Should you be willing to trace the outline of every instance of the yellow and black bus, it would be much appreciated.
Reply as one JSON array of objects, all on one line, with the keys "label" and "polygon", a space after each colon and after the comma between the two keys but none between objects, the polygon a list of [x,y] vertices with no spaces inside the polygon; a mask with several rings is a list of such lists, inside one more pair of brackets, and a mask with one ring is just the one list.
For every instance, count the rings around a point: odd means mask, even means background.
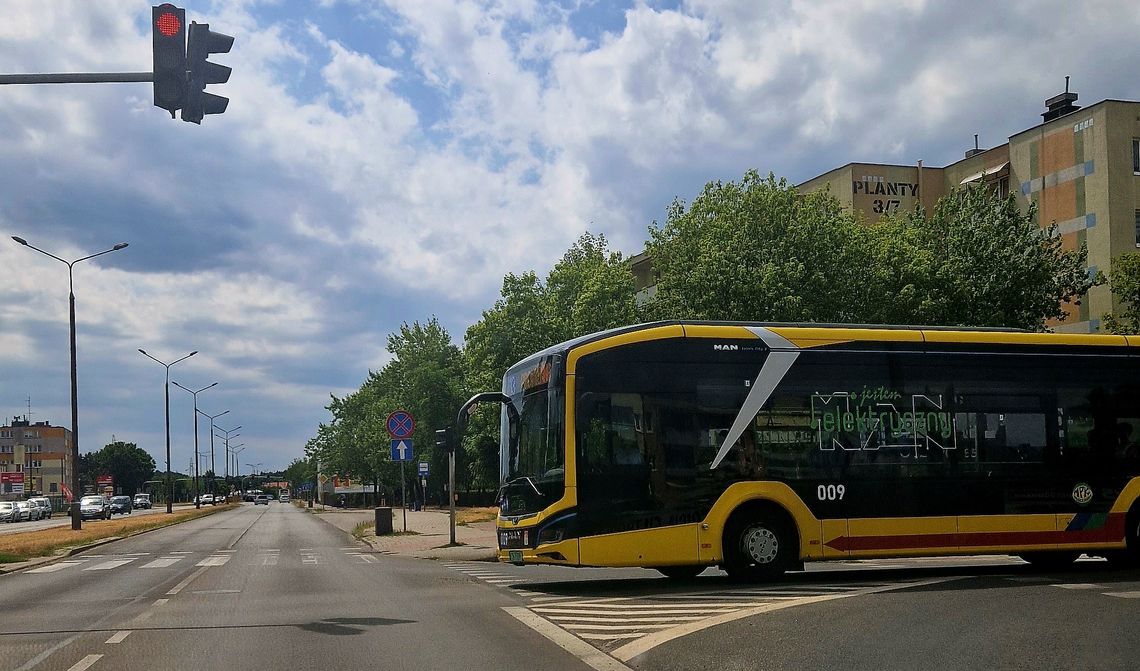
[{"label": "yellow and black bus", "polygon": [[1140,543],[1140,337],[1030,333],[979,329],[662,322],[602,332],[551,347],[513,366],[503,377],[499,560],[520,564],[652,567],[671,577],[691,576],[716,564],[738,579],[768,578],[812,560],[935,555],[1014,554],[1043,565],[1062,565],[1085,553],[1136,563]]}]

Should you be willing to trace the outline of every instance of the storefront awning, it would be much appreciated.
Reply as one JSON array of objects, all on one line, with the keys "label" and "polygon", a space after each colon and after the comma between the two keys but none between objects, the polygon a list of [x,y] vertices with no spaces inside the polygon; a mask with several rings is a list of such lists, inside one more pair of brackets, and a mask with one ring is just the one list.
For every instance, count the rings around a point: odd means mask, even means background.
[{"label": "storefront awning", "polygon": [[1008,170],[1009,162],[1007,161],[997,165],[966,177],[960,181],[960,185],[963,185],[980,180],[987,176],[994,176],[1000,174],[1008,174]]}]

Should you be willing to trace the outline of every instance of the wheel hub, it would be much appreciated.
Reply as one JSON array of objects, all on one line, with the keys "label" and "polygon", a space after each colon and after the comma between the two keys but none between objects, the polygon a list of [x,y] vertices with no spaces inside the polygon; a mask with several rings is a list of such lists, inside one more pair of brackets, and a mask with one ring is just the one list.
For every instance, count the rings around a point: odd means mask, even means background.
[{"label": "wheel hub", "polygon": [[764,527],[755,527],[745,532],[742,541],[743,550],[750,560],[758,564],[770,564],[776,559],[779,548],[778,538],[774,532]]}]

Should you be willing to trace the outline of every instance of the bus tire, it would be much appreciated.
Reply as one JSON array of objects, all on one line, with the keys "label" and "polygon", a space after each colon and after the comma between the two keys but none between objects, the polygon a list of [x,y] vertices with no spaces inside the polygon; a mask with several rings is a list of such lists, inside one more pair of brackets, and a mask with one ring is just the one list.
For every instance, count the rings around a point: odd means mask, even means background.
[{"label": "bus tire", "polygon": [[686,580],[694,578],[704,571],[707,566],[701,565],[681,565],[677,566],[666,566],[655,567],[653,568],[671,580]]},{"label": "bus tire", "polygon": [[761,508],[736,512],[726,526],[723,542],[724,552],[724,569],[731,579],[743,581],[759,581],[776,579],[792,565],[795,553],[795,538],[787,521],[771,511]]},{"label": "bus tire", "polygon": [[1041,551],[1039,552],[1028,552],[1017,555],[1022,559],[1032,565],[1035,569],[1048,570],[1060,570],[1070,567],[1076,560],[1080,556],[1080,552],[1068,551]]},{"label": "bus tire", "polygon": [[1140,503],[1136,503],[1127,514],[1125,524],[1125,538],[1126,546],[1123,550],[1107,554],[1106,557],[1115,568],[1128,569],[1140,568]]}]

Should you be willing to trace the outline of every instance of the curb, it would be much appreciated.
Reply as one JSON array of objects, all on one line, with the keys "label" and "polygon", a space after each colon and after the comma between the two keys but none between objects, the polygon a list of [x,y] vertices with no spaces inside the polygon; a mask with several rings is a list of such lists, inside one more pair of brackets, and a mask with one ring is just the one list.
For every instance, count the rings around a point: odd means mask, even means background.
[{"label": "curb", "polygon": [[24,570],[54,563],[88,550],[118,541],[156,531],[199,519],[220,512],[225,509],[220,509],[204,515],[128,534],[124,536],[114,536],[101,539],[84,545],[65,548],[50,556],[32,558],[22,562],[5,566],[0,566],[0,576]]}]

